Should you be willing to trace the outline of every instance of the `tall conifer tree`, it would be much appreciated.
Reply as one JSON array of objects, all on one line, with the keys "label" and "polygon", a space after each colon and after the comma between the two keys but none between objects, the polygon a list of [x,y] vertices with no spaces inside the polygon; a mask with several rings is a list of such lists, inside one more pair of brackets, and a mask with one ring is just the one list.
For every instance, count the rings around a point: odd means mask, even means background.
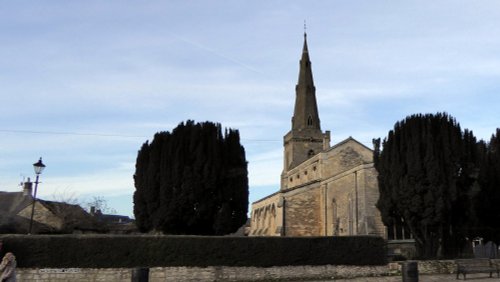
[{"label": "tall conifer tree", "polygon": [[198,123],[188,121],[179,125],[171,132],[158,132],[151,143],[146,142],[138,153],[135,176],[134,211],[139,228],[144,232],[154,230],[169,234],[221,235],[234,232],[246,222],[248,205],[248,188],[247,165],[244,148],[240,144],[239,134],[237,130],[226,130],[223,136],[220,124],[215,124],[210,122]]},{"label": "tall conifer tree", "polygon": [[500,220],[500,140],[500,129],[497,129],[495,134],[491,137],[490,141],[487,145],[483,145],[485,153],[483,164],[480,174],[480,183],[481,189],[474,201],[474,205],[477,221],[473,232],[473,236],[482,237],[486,241],[493,241],[499,244],[500,242],[500,228],[499,224]]},{"label": "tall conifer tree", "polygon": [[471,195],[474,191],[479,164],[478,145],[471,131],[462,131],[459,124],[451,117],[444,113],[433,114],[413,115],[397,123],[384,140],[381,148],[380,139],[374,141],[375,148],[374,155],[375,166],[379,174],[378,178],[380,195],[377,205],[381,212],[385,225],[402,224],[409,229],[416,242],[417,252],[420,257],[453,256],[459,251],[467,232],[467,228],[472,220],[471,209],[472,202]]}]

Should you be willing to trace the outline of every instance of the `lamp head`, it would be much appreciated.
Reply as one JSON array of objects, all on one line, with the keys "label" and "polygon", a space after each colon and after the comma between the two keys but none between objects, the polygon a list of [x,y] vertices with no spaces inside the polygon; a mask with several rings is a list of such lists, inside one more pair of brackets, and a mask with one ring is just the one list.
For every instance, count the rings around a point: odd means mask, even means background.
[{"label": "lamp head", "polygon": [[40,158],[38,162],[33,164],[34,170],[37,175],[41,174],[45,167],[46,167],[42,162],[42,158]]}]

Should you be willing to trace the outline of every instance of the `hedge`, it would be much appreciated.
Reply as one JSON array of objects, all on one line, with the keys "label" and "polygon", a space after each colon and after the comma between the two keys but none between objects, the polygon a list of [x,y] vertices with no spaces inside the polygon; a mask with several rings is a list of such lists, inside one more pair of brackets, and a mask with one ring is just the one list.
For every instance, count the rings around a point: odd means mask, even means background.
[{"label": "hedge", "polygon": [[50,268],[120,268],[143,267],[192,266],[202,267],[209,266],[247,266],[260,267],[294,265],[386,265],[386,245],[382,238],[374,236],[330,237],[223,237],[189,236],[121,235],[0,235],[3,245],[2,254],[9,251],[16,255],[19,267]]}]

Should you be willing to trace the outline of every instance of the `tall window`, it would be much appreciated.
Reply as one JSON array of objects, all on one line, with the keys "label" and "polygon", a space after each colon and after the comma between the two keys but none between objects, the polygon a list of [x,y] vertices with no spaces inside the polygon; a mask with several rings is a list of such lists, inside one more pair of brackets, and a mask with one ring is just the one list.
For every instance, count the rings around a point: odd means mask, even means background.
[{"label": "tall window", "polygon": [[313,124],[313,120],[311,116],[309,115],[307,122],[308,127],[309,126],[312,126]]},{"label": "tall window", "polygon": [[354,207],[351,195],[349,195],[348,202],[348,235],[355,235],[354,232]]},{"label": "tall window", "polygon": [[333,199],[332,202],[332,211],[333,229],[333,235],[339,235],[340,226],[339,225],[340,222],[339,221],[337,207],[336,199]]}]

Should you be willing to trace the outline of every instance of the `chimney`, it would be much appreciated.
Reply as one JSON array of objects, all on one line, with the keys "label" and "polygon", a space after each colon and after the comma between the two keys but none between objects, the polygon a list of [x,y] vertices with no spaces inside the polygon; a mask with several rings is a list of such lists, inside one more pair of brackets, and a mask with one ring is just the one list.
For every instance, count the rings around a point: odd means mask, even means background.
[{"label": "chimney", "polygon": [[91,206],[90,209],[90,213],[93,217],[95,215],[96,211],[96,207],[95,206]]},{"label": "chimney", "polygon": [[330,148],[331,133],[328,129],[323,135],[323,150],[326,150]]},{"label": "chimney", "polygon": [[31,198],[32,194],[32,181],[31,183],[30,179],[29,177],[25,183],[24,181],[23,192],[23,196],[30,196]]}]

